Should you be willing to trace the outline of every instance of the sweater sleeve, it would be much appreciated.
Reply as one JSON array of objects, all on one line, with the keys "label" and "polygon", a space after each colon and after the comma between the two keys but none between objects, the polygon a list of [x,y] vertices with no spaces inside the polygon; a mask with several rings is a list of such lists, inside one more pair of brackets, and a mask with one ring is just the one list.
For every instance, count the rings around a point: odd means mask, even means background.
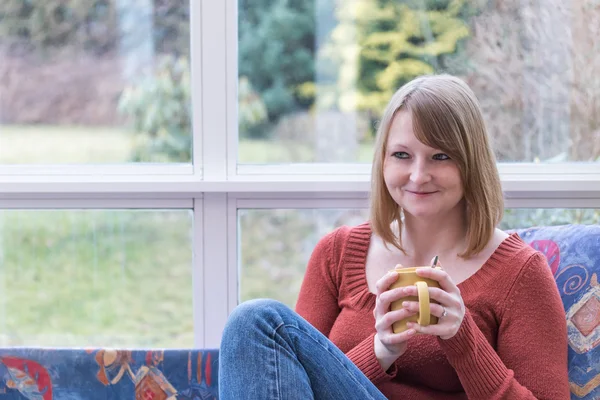
[{"label": "sweater sleeve", "polygon": [[340,312],[340,308],[338,304],[338,286],[335,281],[335,277],[334,268],[335,264],[333,258],[335,238],[339,231],[338,229],[322,238],[317,244],[311,255],[303,280],[296,305],[296,312],[324,335],[328,337],[331,329]]},{"label": "sweater sleeve", "polygon": [[437,339],[457,373],[469,399],[570,399],[569,391],[567,357],[567,333],[564,309],[556,285],[544,256],[537,252],[530,257],[522,269],[507,296],[501,313],[496,350],[490,345],[468,311],[458,332],[455,336],[447,340]]},{"label": "sweater sleeve", "polygon": [[393,363],[391,367],[386,371],[383,370],[375,354],[374,347],[374,341],[375,333],[373,333],[348,352],[346,355],[365,375],[372,383],[376,385],[382,382],[391,380],[396,377],[398,370],[396,363]]},{"label": "sweater sleeve", "polygon": [[[321,239],[315,248],[309,261],[296,305],[296,312],[322,333],[328,337],[333,326],[341,310],[338,303],[340,282],[342,271],[339,270],[342,249],[340,236],[347,233],[340,228]],[[345,354],[374,384],[395,378],[397,372],[397,368],[394,363],[387,372],[383,370],[375,355],[374,348],[374,334],[371,334]]]}]

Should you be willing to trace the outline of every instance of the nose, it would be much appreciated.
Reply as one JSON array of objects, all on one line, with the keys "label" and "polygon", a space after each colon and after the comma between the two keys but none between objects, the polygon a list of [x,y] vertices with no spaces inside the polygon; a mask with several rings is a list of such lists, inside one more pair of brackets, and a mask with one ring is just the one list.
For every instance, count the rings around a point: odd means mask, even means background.
[{"label": "nose", "polygon": [[412,164],[410,174],[410,180],[416,185],[421,185],[427,183],[431,180],[431,174],[428,167],[426,163],[417,161]]}]

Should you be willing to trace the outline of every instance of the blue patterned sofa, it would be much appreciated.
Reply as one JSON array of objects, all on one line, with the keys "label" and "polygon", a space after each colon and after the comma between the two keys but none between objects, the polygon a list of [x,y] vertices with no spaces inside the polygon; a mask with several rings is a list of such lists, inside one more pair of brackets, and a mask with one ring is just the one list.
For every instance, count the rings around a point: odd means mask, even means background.
[{"label": "blue patterned sofa", "polygon": [[[218,350],[120,350],[96,349],[90,350],[5,348],[0,350],[0,399],[54,400],[110,400],[125,399],[148,400],[173,400],[178,399],[201,400],[217,398],[218,372]],[[546,256],[564,303],[567,319],[569,342],[569,377],[571,385],[572,399],[600,400],[600,286],[598,282],[600,273],[600,225],[588,226],[569,226],[522,229],[517,231],[524,240]]]},{"label": "blue patterned sofa", "polygon": [[566,226],[534,228],[516,230],[523,240],[544,254],[553,273],[561,296],[566,314],[569,349],[569,378],[571,389],[571,399],[600,400],[600,287],[599,283],[600,271],[600,225],[568,225]]},{"label": "blue patterned sofa", "polygon": [[15,400],[109,400],[132,399],[139,400],[212,400],[217,398],[218,351],[214,350],[158,350],[68,349],[0,348],[0,399]]}]

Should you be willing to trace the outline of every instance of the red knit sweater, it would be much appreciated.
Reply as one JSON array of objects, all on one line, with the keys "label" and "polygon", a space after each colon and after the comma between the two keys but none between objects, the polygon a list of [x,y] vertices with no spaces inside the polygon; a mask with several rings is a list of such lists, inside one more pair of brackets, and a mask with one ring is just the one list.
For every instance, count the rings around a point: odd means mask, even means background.
[{"label": "red knit sweater", "polygon": [[371,235],[370,225],[366,223],[354,228],[342,227],[323,238],[316,247],[311,257],[296,306],[296,311],[338,346],[389,399],[416,399],[570,399],[567,364],[567,333],[564,309],[554,280],[543,255],[535,251],[514,234],[503,242],[477,273],[458,285],[467,310],[458,333],[447,341],[431,335],[418,335],[410,338],[407,350],[387,371],[383,371],[374,354],[374,315],[375,295],[369,292],[365,276],[365,262]]}]

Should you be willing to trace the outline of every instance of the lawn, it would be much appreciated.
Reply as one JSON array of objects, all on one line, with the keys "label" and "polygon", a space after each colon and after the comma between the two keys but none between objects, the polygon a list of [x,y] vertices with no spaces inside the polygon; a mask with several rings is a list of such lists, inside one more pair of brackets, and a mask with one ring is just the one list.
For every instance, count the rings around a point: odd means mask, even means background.
[{"label": "lawn", "polygon": [[124,162],[128,160],[133,144],[133,136],[123,129],[105,128],[42,126],[0,126],[0,164],[44,164],[59,163],[63,164],[78,163],[115,163]]},{"label": "lawn", "polygon": [[0,345],[92,346],[165,347],[193,346],[192,289],[191,282],[192,260],[192,216],[190,211],[133,210],[5,210],[0,213],[0,235],[3,253],[0,262],[1,301],[0,306]]},{"label": "lawn", "polygon": [[[44,164],[119,163],[128,162],[134,143],[134,135],[124,129],[112,128],[68,127],[48,126],[0,126],[0,164]],[[284,144],[269,140],[241,140],[238,147],[240,163],[249,163],[311,162],[314,157],[313,149],[304,144]],[[365,143],[358,147],[357,161],[364,162],[371,162],[373,144]]]}]

